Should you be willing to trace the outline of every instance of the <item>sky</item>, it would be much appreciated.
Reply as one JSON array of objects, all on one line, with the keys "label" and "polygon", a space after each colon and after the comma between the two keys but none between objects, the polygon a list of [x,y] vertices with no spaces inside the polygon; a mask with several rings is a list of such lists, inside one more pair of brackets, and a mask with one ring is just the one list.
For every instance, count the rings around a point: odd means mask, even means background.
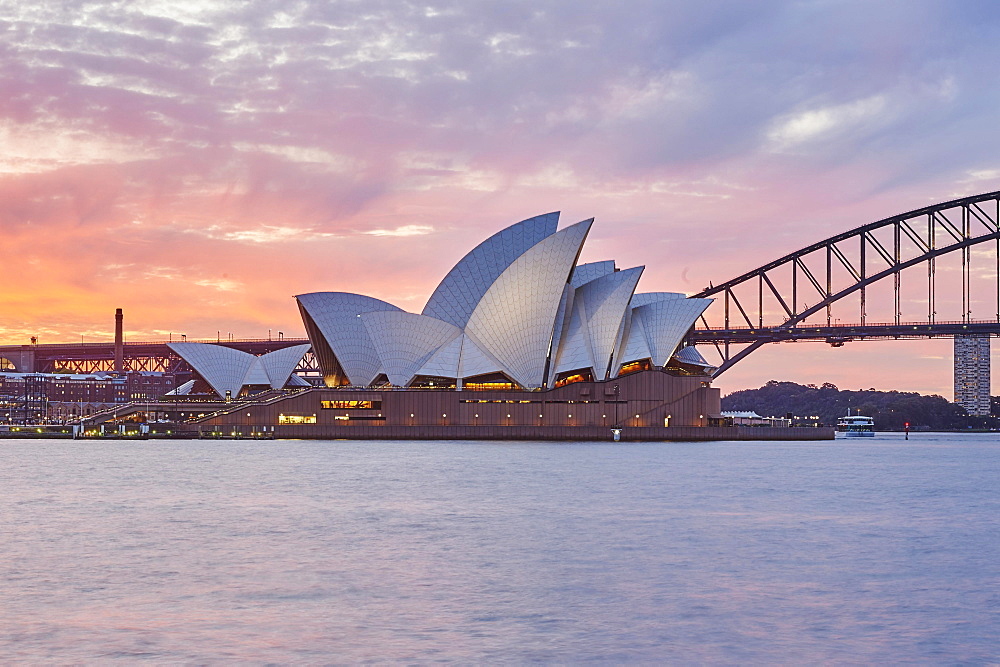
[{"label": "sky", "polygon": [[[480,241],[516,221],[558,209],[563,225],[595,217],[582,260],[615,259],[620,267],[646,266],[639,291],[697,292],[823,238],[881,218],[957,197],[1000,189],[998,27],[996,3],[970,0],[845,1],[503,2],[115,0],[29,3],[0,0],[0,240],[0,344],[110,340],[115,308],[123,307],[129,340],[305,335],[293,295],[316,291],[359,291],[416,313],[451,266]],[[851,343],[838,349],[814,342],[766,346],[717,379],[723,394],[773,379],[951,395],[951,340]]]}]

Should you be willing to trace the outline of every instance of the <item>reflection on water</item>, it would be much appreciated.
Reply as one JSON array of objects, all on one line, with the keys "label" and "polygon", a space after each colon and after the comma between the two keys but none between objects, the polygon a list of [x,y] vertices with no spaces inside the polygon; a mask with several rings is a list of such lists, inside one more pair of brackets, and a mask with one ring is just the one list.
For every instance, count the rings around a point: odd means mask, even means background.
[{"label": "reflection on water", "polygon": [[920,435],[815,443],[690,443],[246,442],[132,442],[6,441],[0,444],[0,658],[8,661],[97,662],[266,662],[453,661],[464,662],[754,662],[841,661],[996,662],[1000,616],[999,443],[993,435]]}]

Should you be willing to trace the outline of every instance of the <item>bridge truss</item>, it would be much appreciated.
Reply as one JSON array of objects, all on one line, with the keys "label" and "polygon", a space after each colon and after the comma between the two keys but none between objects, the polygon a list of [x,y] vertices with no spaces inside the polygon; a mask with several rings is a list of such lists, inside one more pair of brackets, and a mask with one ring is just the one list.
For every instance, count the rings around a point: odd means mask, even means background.
[{"label": "bridge truss", "polygon": [[[0,346],[0,359],[29,357],[31,368],[17,368],[21,371],[49,373],[57,372],[86,374],[104,371],[114,372],[114,342],[98,343],[39,344],[20,346]],[[124,347],[124,371],[129,372],[159,372],[175,374],[187,372],[191,370],[183,360],[170,349],[165,341],[148,342],[125,342]],[[253,354],[258,355],[294,345],[309,343],[308,339],[296,339],[285,338],[277,340],[265,339],[191,341],[219,344]],[[319,367],[310,349],[299,363],[296,372],[307,375],[319,373]]]},{"label": "bridge truss", "polygon": [[836,346],[857,339],[950,337],[967,333],[1000,335],[1000,191],[949,201],[870,223],[813,244],[693,296],[717,299],[688,338],[689,344],[712,345],[721,359],[717,376],[766,343],[790,340],[823,340]]}]

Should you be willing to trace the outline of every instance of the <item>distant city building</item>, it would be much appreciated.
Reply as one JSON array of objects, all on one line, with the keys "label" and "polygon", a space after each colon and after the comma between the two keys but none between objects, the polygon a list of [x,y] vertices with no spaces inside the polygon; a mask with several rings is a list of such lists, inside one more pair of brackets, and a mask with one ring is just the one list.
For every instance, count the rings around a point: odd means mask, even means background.
[{"label": "distant city building", "polygon": [[988,416],[990,412],[990,394],[991,388],[990,365],[990,339],[988,335],[971,334],[954,336],[954,402],[962,406],[972,416]]},{"label": "distant city building", "polygon": [[56,373],[24,373],[0,372],[0,423],[40,423],[46,420],[63,420],[92,414],[124,403],[154,400],[173,390],[176,382],[174,375],[155,372],[136,372],[121,374],[103,372],[91,374]]}]

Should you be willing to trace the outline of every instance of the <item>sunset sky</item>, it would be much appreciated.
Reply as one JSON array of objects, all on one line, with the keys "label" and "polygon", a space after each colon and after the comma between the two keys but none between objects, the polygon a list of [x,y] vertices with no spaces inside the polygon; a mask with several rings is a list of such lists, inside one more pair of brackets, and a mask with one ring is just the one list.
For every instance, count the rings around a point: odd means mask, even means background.
[{"label": "sunset sky", "polygon": [[[57,3],[0,2],[0,231],[0,343],[109,340],[116,306],[124,309],[129,339],[157,339],[184,333],[190,339],[305,334],[292,295],[314,291],[359,291],[418,313],[437,282],[466,251],[501,228],[533,215],[559,209],[563,225],[596,217],[583,260],[616,259],[619,267],[646,266],[639,290],[696,292],[827,236],[890,215],[965,195],[1000,189],[1000,49],[997,4],[984,1],[628,2],[332,2],[176,0],[69,0]],[[921,342],[863,342],[836,349],[817,343],[779,344],[760,350],[717,381],[724,393],[775,379],[951,394],[951,340]]]}]

